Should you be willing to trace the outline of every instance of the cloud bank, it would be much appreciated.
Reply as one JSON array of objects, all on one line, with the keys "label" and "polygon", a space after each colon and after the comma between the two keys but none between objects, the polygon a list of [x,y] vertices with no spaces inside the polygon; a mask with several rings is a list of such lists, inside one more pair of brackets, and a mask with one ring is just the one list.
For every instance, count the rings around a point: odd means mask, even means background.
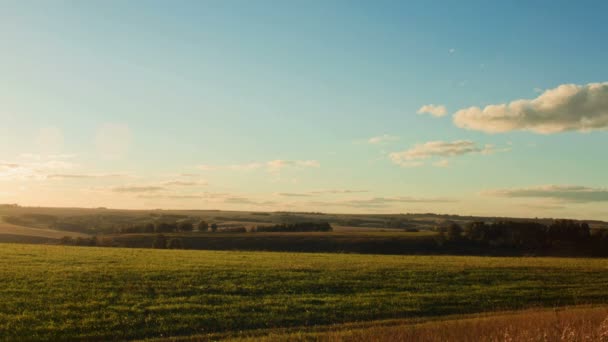
[{"label": "cloud bank", "polygon": [[513,198],[548,198],[561,201],[568,202],[588,203],[591,202],[604,202],[608,201],[608,188],[596,188],[581,186],[546,185],[545,185],[536,187],[509,189],[502,189],[486,191],[481,194],[486,195]]},{"label": "cloud bank", "polygon": [[586,85],[565,84],[553,89],[547,90],[534,99],[522,99],[503,104],[488,105],[482,109],[478,107],[470,107],[455,112],[453,120],[455,125],[462,128],[490,133],[497,133],[520,130],[544,134],[549,134],[568,131],[575,131],[584,132],[608,129],[608,82],[601,83],[590,83]]}]

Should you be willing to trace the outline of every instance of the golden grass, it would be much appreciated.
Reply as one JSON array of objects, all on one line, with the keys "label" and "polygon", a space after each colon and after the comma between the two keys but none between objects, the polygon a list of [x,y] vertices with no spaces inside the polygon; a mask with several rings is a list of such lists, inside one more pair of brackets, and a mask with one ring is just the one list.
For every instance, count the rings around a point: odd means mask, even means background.
[{"label": "golden grass", "polygon": [[342,341],[360,342],[387,341],[418,341],[422,342],[469,341],[508,342],[551,341],[586,342],[608,342],[608,307],[577,307],[579,308],[534,310],[484,315],[474,317],[417,323],[380,322],[376,325],[372,324],[367,327],[359,328],[346,325],[333,327],[326,331],[318,332],[305,331],[241,338],[232,341],[329,341],[333,342]]}]

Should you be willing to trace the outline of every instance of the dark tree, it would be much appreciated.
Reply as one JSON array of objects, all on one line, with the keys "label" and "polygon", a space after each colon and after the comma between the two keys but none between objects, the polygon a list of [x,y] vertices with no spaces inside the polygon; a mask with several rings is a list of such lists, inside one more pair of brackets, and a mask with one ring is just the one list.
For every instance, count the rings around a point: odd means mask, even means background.
[{"label": "dark tree", "polygon": [[209,228],[209,224],[206,221],[202,220],[198,223],[197,227],[199,232],[207,232]]},{"label": "dark tree", "polygon": [[193,228],[193,224],[190,222],[181,222],[178,226],[178,230],[182,232],[192,232],[194,227]]},{"label": "dark tree", "polygon": [[216,223],[212,223],[210,227],[212,232],[216,232],[218,228],[217,224]]},{"label": "dark tree", "polygon": [[456,241],[461,239],[463,230],[461,226],[460,225],[456,223],[451,223],[447,228],[447,233],[446,231],[447,239],[451,241]]},{"label": "dark tree", "polygon": [[155,227],[153,223],[149,222],[151,223],[147,223],[144,227],[144,232],[147,233],[153,233],[155,231]]},{"label": "dark tree", "polygon": [[160,233],[176,232],[176,225],[175,223],[159,222],[158,222],[155,227],[155,232]]}]

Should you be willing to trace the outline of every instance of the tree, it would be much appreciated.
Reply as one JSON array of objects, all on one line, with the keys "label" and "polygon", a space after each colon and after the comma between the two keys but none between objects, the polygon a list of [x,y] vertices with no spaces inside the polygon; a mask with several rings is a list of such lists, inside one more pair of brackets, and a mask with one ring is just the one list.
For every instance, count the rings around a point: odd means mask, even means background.
[{"label": "tree", "polygon": [[447,231],[447,239],[451,241],[456,241],[461,239],[463,230],[461,226],[457,223],[453,223],[448,226]]},{"label": "tree", "polygon": [[178,226],[178,230],[184,232],[192,232],[193,230],[193,224],[190,222],[181,222]]},{"label": "tree", "polygon": [[216,232],[218,228],[217,224],[216,223],[212,223],[210,227],[212,232]]},{"label": "tree", "polygon": [[209,224],[206,221],[202,220],[198,223],[197,228],[199,232],[207,232],[209,228]]},{"label": "tree", "polygon": [[589,225],[587,222],[583,222],[580,227],[580,235],[581,239],[585,240],[590,238],[591,234],[591,230]]},{"label": "tree", "polygon": [[155,227],[155,232],[159,233],[163,233],[172,232],[176,231],[177,225],[173,223],[174,224],[172,224],[165,222],[158,222]]},{"label": "tree", "polygon": [[155,228],[154,224],[150,222],[144,226],[144,232],[149,233],[150,233],[154,232]]},{"label": "tree", "polygon": [[167,246],[167,240],[165,236],[161,234],[158,234],[155,238],[153,242],[153,248],[158,249],[165,249]]}]

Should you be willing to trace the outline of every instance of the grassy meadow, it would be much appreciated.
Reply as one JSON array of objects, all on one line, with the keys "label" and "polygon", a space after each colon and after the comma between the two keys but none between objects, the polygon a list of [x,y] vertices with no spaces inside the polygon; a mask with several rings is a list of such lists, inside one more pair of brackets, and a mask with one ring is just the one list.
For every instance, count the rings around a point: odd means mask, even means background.
[{"label": "grassy meadow", "polygon": [[3,339],[76,340],[137,339],[193,335],[211,339],[232,336],[244,331],[302,328],[341,323],[394,319],[417,319],[526,308],[608,303],[608,261],[603,259],[565,258],[514,258],[435,256],[386,256],[378,255],[165,250],[0,244],[0,299],[0,335]]}]

